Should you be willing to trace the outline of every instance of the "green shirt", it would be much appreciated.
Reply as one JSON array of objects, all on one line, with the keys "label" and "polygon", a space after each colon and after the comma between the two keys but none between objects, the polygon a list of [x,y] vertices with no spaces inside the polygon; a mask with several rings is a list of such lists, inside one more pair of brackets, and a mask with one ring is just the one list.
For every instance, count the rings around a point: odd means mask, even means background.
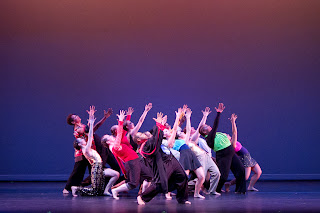
[{"label": "green shirt", "polygon": [[226,134],[219,132],[217,132],[215,137],[214,144],[214,151],[216,152],[220,150],[224,149],[230,146],[231,144],[231,143],[227,136],[226,135]]}]

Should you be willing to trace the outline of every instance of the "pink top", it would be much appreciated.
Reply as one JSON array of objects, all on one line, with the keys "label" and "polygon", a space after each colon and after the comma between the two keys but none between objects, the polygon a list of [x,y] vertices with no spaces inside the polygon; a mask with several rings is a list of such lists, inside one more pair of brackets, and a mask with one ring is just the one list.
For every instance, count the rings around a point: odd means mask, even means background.
[{"label": "pink top", "polygon": [[237,141],[236,143],[235,152],[241,151],[240,150],[242,147],[241,143]]}]

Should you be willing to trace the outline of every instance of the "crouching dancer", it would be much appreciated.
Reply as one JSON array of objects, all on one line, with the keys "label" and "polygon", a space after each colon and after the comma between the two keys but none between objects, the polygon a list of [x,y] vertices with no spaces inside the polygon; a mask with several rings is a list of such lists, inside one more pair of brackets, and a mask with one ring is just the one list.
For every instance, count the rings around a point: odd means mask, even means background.
[{"label": "crouching dancer", "polygon": [[[141,133],[139,132],[133,136],[133,140],[140,145],[139,152],[144,158],[147,167],[151,168],[154,177],[149,187],[144,190],[137,198],[138,204],[143,205],[147,202],[151,201],[158,193],[166,193],[173,190],[177,189],[177,193],[176,198],[179,203],[186,204],[191,204],[188,200],[187,182],[187,178],[186,174],[181,166],[177,160],[168,149],[163,150],[161,146],[163,138],[163,129],[165,128],[164,124],[166,123],[166,117],[167,116],[163,117],[162,113],[158,113],[156,121],[156,125],[151,132]],[[176,113],[176,118],[173,130],[172,137],[168,140],[174,140],[175,135],[177,130],[179,119],[182,113],[182,109],[179,109]]]},{"label": "crouching dancer", "polygon": [[139,185],[140,181],[140,174],[141,170],[139,158],[136,152],[129,146],[130,144],[125,143],[121,142],[123,134],[123,124],[125,116],[125,111],[120,110],[120,115],[118,115],[118,121],[117,134],[116,138],[110,135],[103,136],[101,141],[102,145],[109,148],[116,158],[122,171],[125,175],[127,179],[124,183],[111,190],[113,198],[118,199],[119,192],[123,192],[131,190],[135,188]]},{"label": "crouching dancer", "polygon": [[103,170],[103,165],[102,160],[100,156],[97,151],[91,148],[93,139],[93,128],[95,119],[94,115],[95,111],[95,107],[91,106],[89,112],[88,110],[89,118],[88,123],[89,127],[88,140],[86,141],[82,138],[77,138],[74,143],[75,148],[79,150],[80,149],[82,150],[83,154],[88,161],[91,165],[91,187],[86,187],[72,186],[71,188],[73,196],[77,196],[77,194],[83,195],[94,196],[103,195],[105,188],[105,176],[110,176],[112,177],[107,185],[113,185],[118,178],[119,177],[119,173],[113,170],[109,169]]}]

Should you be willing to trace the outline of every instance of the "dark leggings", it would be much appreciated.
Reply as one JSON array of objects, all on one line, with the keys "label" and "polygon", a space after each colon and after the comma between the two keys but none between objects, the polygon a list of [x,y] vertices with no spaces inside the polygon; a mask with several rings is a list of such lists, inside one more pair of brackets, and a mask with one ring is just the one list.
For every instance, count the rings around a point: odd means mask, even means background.
[{"label": "dark leggings", "polygon": [[83,158],[84,159],[76,162],[75,162],[73,170],[69,177],[69,178],[66,184],[65,189],[71,191],[71,186],[80,186],[82,181],[87,167],[88,167],[89,171],[90,174],[91,172],[91,166],[89,162],[82,156]]},{"label": "dark leggings", "polygon": [[236,192],[245,193],[246,191],[245,170],[240,160],[236,154],[235,156],[235,152],[234,149],[231,145],[226,148],[218,151],[216,153],[216,158],[218,167],[220,171],[221,175],[216,191],[220,193],[222,188],[223,187],[225,182],[227,181],[230,169],[234,175],[236,179]]},{"label": "dark leggings", "polygon": [[102,162],[98,163],[93,163],[91,169],[91,187],[81,187],[79,191],[81,196],[95,196],[102,195],[104,191],[105,187],[105,179],[103,173],[103,169]]}]

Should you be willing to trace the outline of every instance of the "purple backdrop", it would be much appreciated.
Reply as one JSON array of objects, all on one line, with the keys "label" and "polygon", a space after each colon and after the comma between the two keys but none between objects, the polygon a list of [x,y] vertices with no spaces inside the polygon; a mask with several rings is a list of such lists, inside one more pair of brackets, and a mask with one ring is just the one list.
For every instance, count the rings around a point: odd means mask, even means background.
[{"label": "purple backdrop", "polygon": [[[320,1],[297,1],[293,0],[275,1],[169,1],[99,1],[71,0],[67,1],[39,0],[24,1],[6,0],[0,2],[1,34],[0,62],[1,78],[1,141],[0,158],[2,165],[0,172],[0,180],[11,179],[63,179],[67,178],[73,167],[72,127],[66,124],[66,116],[70,113],[77,113],[86,121],[88,105],[96,105],[98,120],[103,114],[103,110],[112,107],[115,112],[98,131],[99,136],[109,132],[110,126],[115,124],[117,111],[131,106],[135,108],[132,120],[136,123],[148,101],[154,104],[141,130],[151,129],[156,112],[161,111],[168,115],[170,124],[174,121],[174,110],[186,103],[192,108],[192,125],[197,126],[202,116],[201,110],[208,106],[213,109],[220,101],[226,105],[218,130],[230,133],[232,128],[227,118],[234,112],[238,114],[238,125],[239,139],[261,166],[265,177],[286,178],[320,178],[318,158],[320,132],[318,126],[320,103],[319,93],[320,19]],[[209,115],[208,123],[212,124],[216,113]]]}]

